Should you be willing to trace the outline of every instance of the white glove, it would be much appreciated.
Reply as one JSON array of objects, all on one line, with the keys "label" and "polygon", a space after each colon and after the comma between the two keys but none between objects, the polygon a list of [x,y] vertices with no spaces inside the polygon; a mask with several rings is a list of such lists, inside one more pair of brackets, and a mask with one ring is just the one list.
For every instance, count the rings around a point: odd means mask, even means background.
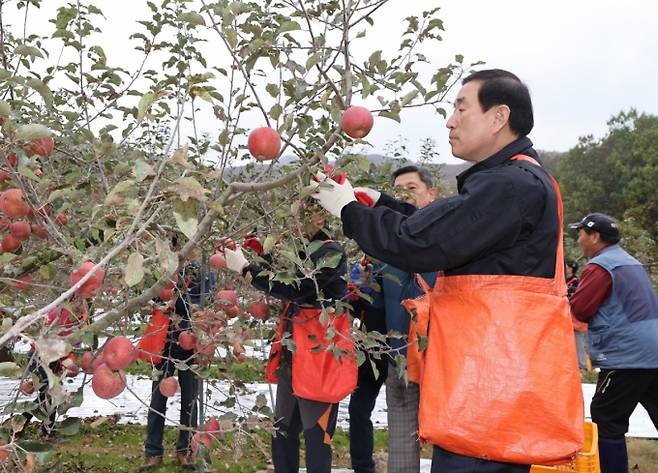
[{"label": "white glove", "polygon": [[244,269],[249,263],[245,257],[240,246],[236,245],[235,251],[228,248],[224,248],[224,254],[226,263],[226,267],[230,270],[241,274]]},{"label": "white glove", "polygon": [[[315,187],[316,191],[310,196],[318,201],[321,206],[333,215],[340,218],[341,212],[344,206],[356,200],[353,189],[348,179],[346,179],[343,184],[339,184],[332,179],[328,179],[323,173],[319,172],[316,175],[317,180],[321,182]],[[326,184],[320,188],[320,183]],[[327,187],[329,184],[331,188]]]},{"label": "white glove", "polygon": [[381,192],[367,187],[355,187],[354,190],[355,193],[359,192],[363,193],[367,195],[372,199],[375,204],[377,203],[381,195]]}]

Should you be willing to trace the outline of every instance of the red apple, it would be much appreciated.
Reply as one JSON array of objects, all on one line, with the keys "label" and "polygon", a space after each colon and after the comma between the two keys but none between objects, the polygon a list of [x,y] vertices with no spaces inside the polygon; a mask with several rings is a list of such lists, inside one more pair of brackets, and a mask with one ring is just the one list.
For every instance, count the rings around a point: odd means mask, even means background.
[{"label": "red apple", "polygon": [[213,417],[209,419],[208,419],[204,425],[202,427],[202,431],[207,434],[213,436],[218,433],[219,433],[220,429],[220,424],[217,418]]},{"label": "red apple", "polygon": [[281,146],[281,142],[280,137],[276,130],[270,127],[261,127],[253,130],[248,137],[248,148],[252,156],[259,161],[272,160],[277,158],[279,154]]},{"label": "red apple", "polygon": [[225,311],[229,308],[238,304],[237,296],[234,290],[220,290],[215,294],[215,299],[218,303],[218,306]]},{"label": "red apple", "polygon": [[60,307],[56,307],[51,309],[47,317],[47,322],[48,326],[62,328],[58,333],[59,336],[65,336],[70,335],[72,331],[71,329],[75,323],[75,319],[69,311]]},{"label": "red apple", "polygon": [[124,336],[116,336],[109,340],[105,345],[102,352],[105,360],[105,364],[111,369],[117,370],[126,368],[129,365],[136,359],[136,350],[131,340]]},{"label": "red apple", "polygon": [[0,244],[3,252],[13,253],[19,248],[21,244],[20,240],[17,239],[10,234],[7,234],[2,240]]},{"label": "red apple", "polygon": [[240,308],[236,305],[225,308],[225,311],[228,317],[231,318],[237,317],[240,313]]},{"label": "red apple", "polygon": [[62,367],[65,369],[67,377],[75,377],[79,373],[80,369],[77,363],[77,356],[73,353],[69,353],[68,356],[61,360]]},{"label": "red apple", "polygon": [[224,268],[226,267],[226,263],[224,255],[220,253],[215,254],[209,258],[209,265],[214,269],[219,269]]},{"label": "red apple", "polygon": [[166,397],[171,397],[175,395],[178,389],[178,380],[172,376],[162,379],[159,384],[159,389],[162,395]]},{"label": "red apple", "polygon": [[82,355],[80,364],[83,371],[88,374],[92,374],[93,372],[92,363],[98,359],[94,360],[94,355],[92,352],[88,351]]},{"label": "red apple", "polygon": [[4,191],[0,196],[0,210],[8,217],[21,217],[25,216],[29,213],[30,209],[29,205],[23,200],[23,193],[21,189],[14,188]]},{"label": "red apple", "polygon": [[7,164],[11,169],[15,169],[18,163],[18,157],[15,153],[11,152],[12,153],[7,154],[6,159]]},{"label": "red apple", "polygon": [[35,390],[33,381],[30,379],[26,379],[21,382],[20,386],[20,390],[24,395],[28,396],[34,393],[34,389]]},{"label": "red apple", "polygon": [[196,342],[196,336],[193,332],[188,330],[180,333],[178,341],[179,346],[185,350],[193,350]]},{"label": "red apple", "polygon": [[3,215],[0,215],[0,230],[5,230],[3,229],[9,228],[10,224],[11,224],[11,220]]},{"label": "red apple", "polygon": [[67,215],[63,213],[58,213],[55,217],[55,223],[59,226],[64,226],[68,224],[69,219]]},{"label": "red apple", "polygon": [[5,171],[4,170],[0,170],[0,184],[4,183],[6,181],[11,179],[11,175]]},{"label": "red apple", "polygon": [[9,227],[10,234],[14,237],[19,240],[25,240],[29,238],[31,232],[31,228],[29,222],[22,220],[12,222]]},{"label": "red apple", "polygon": [[[99,267],[95,271],[91,277],[74,292],[82,298],[87,298],[96,296],[98,290],[103,283],[105,272],[103,268]],[[72,286],[78,282],[96,266],[94,262],[88,261],[80,266],[77,270],[73,272],[70,278],[70,282]]]},{"label": "red apple", "polygon": [[371,113],[367,108],[359,106],[352,106],[343,112],[341,119],[341,129],[349,136],[353,138],[363,138],[370,132],[373,126],[373,117]]},{"label": "red apple", "polygon": [[51,137],[40,137],[32,140],[23,147],[28,152],[38,155],[42,157],[48,157],[52,152],[54,148],[54,139]]},{"label": "red apple", "polygon": [[32,224],[31,227],[31,234],[38,238],[39,239],[43,240],[47,239],[49,235],[47,229],[48,228],[44,225],[38,224]]},{"label": "red apple", "polygon": [[171,300],[173,296],[173,290],[170,288],[164,288],[158,296],[161,301],[165,302]]},{"label": "red apple", "polygon": [[27,274],[22,276],[17,279],[17,282],[14,283],[13,286],[17,291],[22,291],[30,287],[32,283],[33,278],[31,274]]},{"label": "red apple", "polygon": [[4,440],[0,440],[0,464],[8,459],[10,454],[10,450],[6,441]]},{"label": "red apple", "polygon": [[248,311],[251,315],[253,317],[261,320],[266,318],[269,314],[269,307],[267,303],[263,301],[254,301],[249,304]]},{"label": "red apple", "polygon": [[97,396],[103,399],[110,399],[115,397],[122,393],[125,388],[125,373],[122,371],[113,371],[106,364],[102,364],[96,368],[92,380],[92,389]]},{"label": "red apple", "polygon": [[206,433],[202,432],[196,432],[192,437],[191,444],[191,448],[192,452],[196,453],[199,449],[203,450],[204,448],[211,449],[212,445],[212,437]]}]

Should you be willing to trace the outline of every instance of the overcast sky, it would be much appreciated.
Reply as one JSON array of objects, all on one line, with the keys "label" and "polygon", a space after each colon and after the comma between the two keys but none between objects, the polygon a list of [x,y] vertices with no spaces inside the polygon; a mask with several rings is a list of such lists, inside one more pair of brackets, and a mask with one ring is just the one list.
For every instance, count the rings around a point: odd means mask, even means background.
[{"label": "overcast sky", "polygon": [[[402,29],[401,18],[440,5],[445,27],[444,42],[428,55],[437,68],[444,65],[458,53],[465,55],[465,62],[486,61],[486,67],[504,68],[516,73],[530,87],[535,109],[535,128],[530,136],[538,149],[565,151],[576,144],[579,136],[590,134],[600,137],[605,133],[607,120],[614,114],[631,107],[658,115],[658,2],[641,0],[622,2],[618,0],[499,0],[393,0],[375,16],[375,27],[367,35],[363,54],[382,48],[390,58],[400,42],[399,34],[392,34]],[[379,117],[369,138],[373,145],[373,152],[382,152],[390,138],[401,134],[407,140],[414,155],[422,138],[431,137],[437,141],[442,161],[457,162],[450,154],[444,120],[429,110],[416,109],[404,113],[402,125]],[[138,29],[133,22],[146,17],[148,10],[137,8],[143,2],[130,0],[97,0],[109,21],[101,26],[105,39],[101,41],[112,63],[123,65],[128,51],[136,43],[128,41],[128,36]],[[40,28],[63,1],[48,0],[29,24],[29,28]],[[22,26],[22,15],[5,19]],[[216,126],[208,121],[206,129],[216,135]],[[58,52],[51,51],[51,60]]]}]

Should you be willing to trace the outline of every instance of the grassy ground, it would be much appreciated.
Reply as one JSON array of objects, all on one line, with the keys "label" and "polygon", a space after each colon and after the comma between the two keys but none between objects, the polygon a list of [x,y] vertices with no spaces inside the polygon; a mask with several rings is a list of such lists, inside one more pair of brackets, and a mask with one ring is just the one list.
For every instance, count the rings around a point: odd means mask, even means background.
[{"label": "grassy ground", "polygon": [[[56,445],[57,451],[43,466],[34,470],[40,472],[72,472],[79,473],[124,472],[136,472],[143,459],[143,443],[145,435],[145,427],[133,425],[117,425],[113,418],[101,423],[88,419],[82,425],[79,433],[64,438]],[[212,462],[206,471],[221,473],[254,473],[267,470],[269,459],[269,436],[264,430],[238,440],[232,437],[225,438],[213,451],[211,455]],[[655,473],[655,467],[658,463],[658,441],[646,439],[629,439],[629,462],[633,473]],[[349,467],[349,440],[345,431],[338,430],[333,438],[335,467]],[[176,429],[166,428],[164,442],[166,453],[163,467],[156,471],[163,473],[179,472],[173,454],[176,438]],[[378,462],[378,471],[385,471],[386,447],[387,431],[377,430],[375,434],[375,458]],[[36,430],[34,426],[30,426],[26,439],[36,438]],[[426,445],[423,449],[423,457],[427,458],[431,457],[431,448]]]}]

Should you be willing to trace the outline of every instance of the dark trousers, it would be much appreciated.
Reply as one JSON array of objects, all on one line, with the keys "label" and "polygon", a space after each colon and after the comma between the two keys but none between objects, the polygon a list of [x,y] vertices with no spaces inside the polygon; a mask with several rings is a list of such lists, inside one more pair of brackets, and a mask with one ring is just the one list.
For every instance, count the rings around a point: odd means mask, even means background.
[{"label": "dark trousers", "polygon": [[621,473],[628,471],[625,438],[628,429],[630,416],[639,402],[646,409],[654,425],[658,429],[658,369],[620,369],[616,370],[602,369],[598,377],[596,391],[592,400],[591,409],[592,421],[597,424],[599,435],[599,449],[602,473]]},{"label": "dark trousers", "polygon": [[[56,419],[56,406],[52,405],[52,399],[48,393],[49,389],[49,385],[47,373],[38,362],[36,354],[30,350],[30,362],[28,367],[29,371],[37,373],[40,385],[35,402],[37,405],[37,410],[36,414],[32,412],[25,412],[21,415],[26,418],[26,425],[35,416],[43,420],[41,427],[42,434],[47,435],[54,431]],[[49,367],[54,373],[58,373],[61,368],[59,361],[49,363]]]},{"label": "dark trousers", "polygon": [[[147,419],[147,436],[145,444],[145,457],[163,456],[163,439],[167,398],[160,393],[159,384],[162,379],[173,375],[175,368],[174,361],[166,360],[157,366],[157,369],[162,371],[161,377],[152,383],[152,396]],[[190,369],[178,372],[178,380],[181,392],[180,425],[190,427],[197,426],[196,401],[198,381],[195,374]],[[180,429],[175,451],[186,452],[190,447],[190,431]]]},{"label": "dark trousers", "polygon": [[352,467],[355,473],[375,473],[375,463],[372,457],[374,448],[373,427],[371,416],[381,387],[385,379],[385,373],[375,380],[373,376],[368,377],[364,376],[359,377],[357,389],[351,395],[349,406],[349,421],[350,451]]},{"label": "dark trousers", "polygon": [[327,404],[328,415],[322,415],[312,427],[305,430],[303,428],[299,402],[297,402],[292,413],[291,419],[283,419],[286,423],[280,422],[275,425],[278,430],[272,438],[272,456],[275,473],[298,473],[299,467],[300,432],[304,434],[306,454],[306,468],[308,473],[331,473],[332,453],[331,440],[336,426],[338,410],[338,404]]},{"label": "dark trousers", "polygon": [[434,445],[433,451],[431,473],[529,473],[531,465],[524,465],[489,461],[481,459],[459,455],[448,451]]}]

